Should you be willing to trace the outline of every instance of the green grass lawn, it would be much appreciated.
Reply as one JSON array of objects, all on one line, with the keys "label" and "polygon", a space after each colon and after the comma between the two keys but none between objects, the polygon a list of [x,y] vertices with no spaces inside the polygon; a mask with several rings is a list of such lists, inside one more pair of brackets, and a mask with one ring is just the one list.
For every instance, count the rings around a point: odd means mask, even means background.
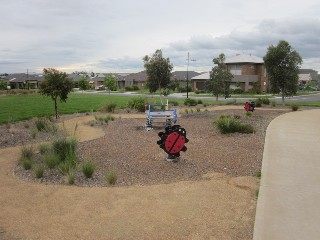
[{"label": "green grass lawn", "polygon": [[[49,97],[42,96],[37,94],[28,95],[24,94],[22,95],[16,95],[0,96],[0,124],[30,119],[34,117],[45,116],[54,116],[54,101]],[[99,111],[101,107],[105,104],[113,102],[117,104],[117,108],[127,108],[128,101],[133,98],[138,98],[133,96],[116,96],[105,94],[107,95],[89,94],[69,94],[66,103],[58,101],[58,111],[60,115],[67,114]],[[160,103],[159,97],[149,97],[147,102],[154,103]],[[183,104],[184,99],[172,99],[180,104]]]},{"label": "green grass lawn", "polygon": [[[4,96],[0,97],[0,124],[24,120],[39,116],[50,116],[54,115],[54,103],[50,97],[46,97],[36,94],[32,95],[20,95]],[[68,98],[66,103],[58,101],[58,108],[59,114],[65,114],[98,111],[104,104],[108,103],[113,102],[117,103],[117,108],[125,108],[129,99],[128,97],[112,96],[105,95],[73,94],[69,94]]]}]

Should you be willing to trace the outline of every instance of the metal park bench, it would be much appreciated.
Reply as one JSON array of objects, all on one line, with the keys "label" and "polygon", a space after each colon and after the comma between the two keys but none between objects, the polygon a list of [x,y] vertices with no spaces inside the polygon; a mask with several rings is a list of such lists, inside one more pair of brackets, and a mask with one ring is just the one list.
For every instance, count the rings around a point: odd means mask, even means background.
[{"label": "metal park bench", "polygon": [[146,112],[146,130],[151,130],[154,123],[165,123],[165,126],[171,126],[171,124],[176,122],[177,120],[177,114],[176,109],[172,110],[168,110],[168,103],[166,104],[149,104],[145,107],[147,107]]}]

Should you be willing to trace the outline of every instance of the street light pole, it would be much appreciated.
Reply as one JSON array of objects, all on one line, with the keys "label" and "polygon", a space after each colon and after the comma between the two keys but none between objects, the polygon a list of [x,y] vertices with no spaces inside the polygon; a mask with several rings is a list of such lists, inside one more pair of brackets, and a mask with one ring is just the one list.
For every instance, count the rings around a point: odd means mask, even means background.
[{"label": "street light pole", "polygon": [[197,61],[193,59],[190,60],[190,55],[188,51],[187,65],[187,99],[188,97],[188,91],[189,93],[188,88],[188,71],[189,61]]}]

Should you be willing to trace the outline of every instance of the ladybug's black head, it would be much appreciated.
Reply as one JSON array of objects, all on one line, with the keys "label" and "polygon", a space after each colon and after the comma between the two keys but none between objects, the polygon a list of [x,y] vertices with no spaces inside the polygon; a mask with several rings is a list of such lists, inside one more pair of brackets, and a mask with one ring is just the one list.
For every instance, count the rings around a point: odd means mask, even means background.
[{"label": "ladybug's black head", "polygon": [[186,136],[186,130],[183,128],[179,128],[179,130],[178,131],[180,135]]}]

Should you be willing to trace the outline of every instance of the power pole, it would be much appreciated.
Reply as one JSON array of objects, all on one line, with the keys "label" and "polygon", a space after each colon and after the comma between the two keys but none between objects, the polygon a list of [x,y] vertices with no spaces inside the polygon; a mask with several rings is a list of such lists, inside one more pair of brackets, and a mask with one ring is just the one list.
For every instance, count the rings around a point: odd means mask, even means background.
[{"label": "power pole", "polygon": [[188,91],[189,93],[188,88],[188,73],[189,61],[197,61],[193,59],[190,60],[190,55],[188,51],[187,65],[187,99],[188,97]]}]

